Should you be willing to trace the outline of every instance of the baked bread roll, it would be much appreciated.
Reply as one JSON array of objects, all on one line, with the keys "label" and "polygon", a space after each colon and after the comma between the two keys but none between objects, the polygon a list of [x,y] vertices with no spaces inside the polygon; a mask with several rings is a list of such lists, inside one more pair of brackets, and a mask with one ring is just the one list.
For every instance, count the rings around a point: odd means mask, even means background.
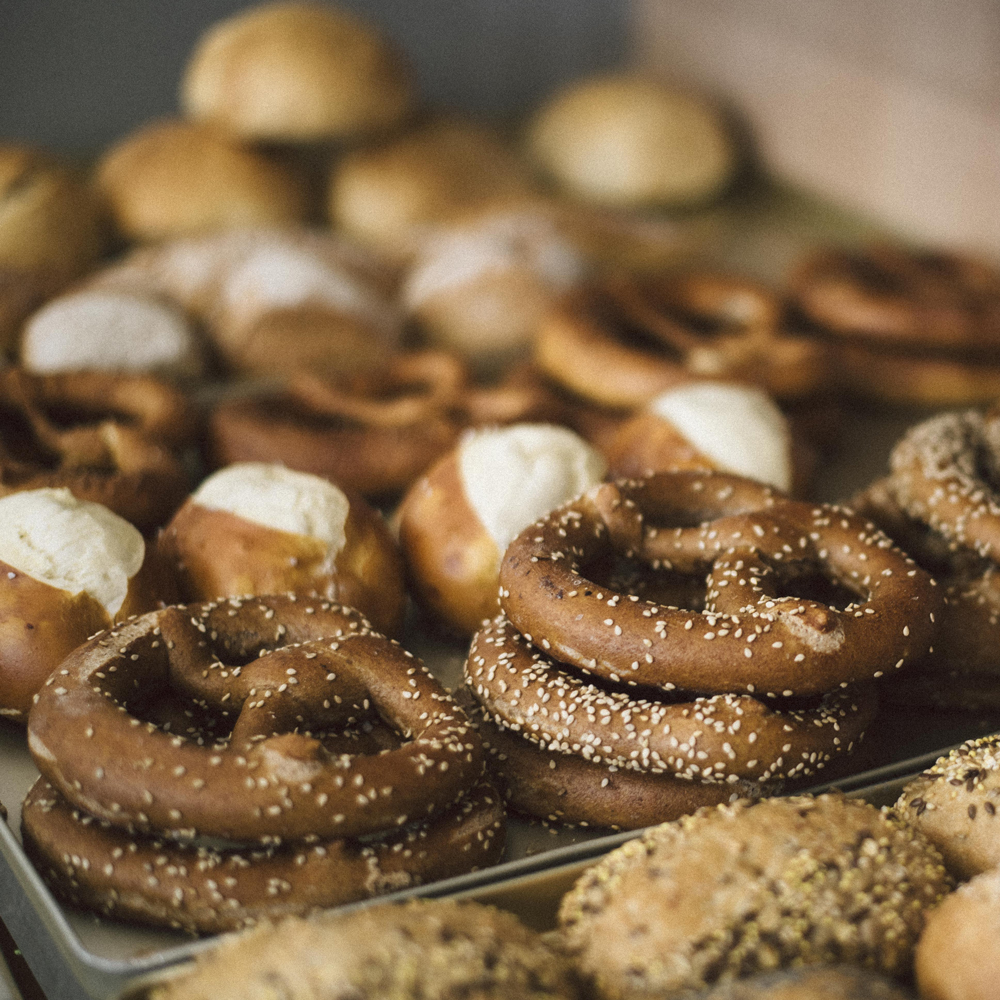
[{"label": "baked bread roll", "polygon": [[487,429],[467,434],[459,446],[439,461],[409,489],[397,513],[400,542],[416,594],[428,608],[454,629],[467,635],[498,611],[497,582],[501,558],[509,542],[534,520],[600,481],[607,467],[601,455],[567,428],[544,424],[518,424],[502,429]]},{"label": "baked bread roll", "polygon": [[129,240],[155,241],[198,232],[236,227],[290,225],[306,221],[308,193],[295,175],[266,155],[238,145],[219,130],[206,125],[167,120],[146,125],[108,150],[97,165],[96,183],[106,200],[118,231]]},{"label": "baked bread roll", "polygon": [[736,154],[719,112],[703,99],[651,79],[622,75],[593,78],[574,83],[550,99],[535,115],[528,133],[529,151],[541,167],[569,193],[588,201],[617,206],[663,205],[676,206],[704,202],[721,193],[735,171]]},{"label": "baked bread roll", "polygon": [[410,70],[404,58],[375,28],[349,12],[328,4],[301,2],[262,4],[214,24],[200,39],[187,66],[181,86],[181,105],[190,118],[211,121],[244,140],[276,142],[306,142],[364,136],[391,128],[408,114],[414,97]]},{"label": "baked bread roll", "polygon": [[70,170],[52,161],[42,153],[26,147],[0,145],[0,351],[11,347],[21,322],[41,301],[88,268],[102,253],[105,241],[98,200],[90,188]]},{"label": "baked bread roll", "polygon": [[208,477],[181,508],[160,535],[158,545],[166,561],[177,570],[184,601],[197,601],[229,596],[316,592],[329,600],[358,609],[381,632],[394,636],[401,626],[405,595],[400,554],[379,513],[359,498],[351,497],[325,479],[262,463],[233,464]]},{"label": "baked bread roll", "polygon": [[144,573],[146,550],[141,533],[128,522],[101,505],[76,499],[67,488],[24,491],[0,498],[0,716],[24,723],[36,692],[65,656],[91,635],[132,614],[151,609],[155,604],[153,572],[148,565]]},{"label": "baked bread roll", "polygon": [[493,199],[511,199],[528,196],[534,190],[527,167],[488,129],[463,119],[437,118],[396,140],[380,146],[350,151],[336,165],[329,181],[328,210],[332,222],[347,233],[396,257],[408,257],[415,251],[422,230],[480,206]]}]

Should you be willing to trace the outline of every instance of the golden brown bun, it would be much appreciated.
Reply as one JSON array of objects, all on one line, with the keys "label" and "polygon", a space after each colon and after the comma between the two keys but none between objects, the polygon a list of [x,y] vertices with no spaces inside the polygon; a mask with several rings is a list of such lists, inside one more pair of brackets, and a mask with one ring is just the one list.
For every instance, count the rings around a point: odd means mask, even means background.
[{"label": "golden brown bun", "polygon": [[538,111],[530,127],[528,142],[532,157],[567,191],[583,199],[609,205],[684,205],[706,201],[719,193],[729,181],[735,167],[735,153],[718,112],[701,99],[648,78],[622,75],[592,78],[574,84],[559,93]]},{"label": "golden brown bun", "polygon": [[531,194],[533,188],[527,168],[490,130],[471,122],[454,119],[436,119],[388,144],[352,151],[339,162],[331,175],[327,209],[334,225],[357,238],[397,257],[409,256],[415,249],[414,242],[422,228],[438,223],[462,211],[474,209],[495,198],[514,198]]},{"label": "golden brown bun", "polygon": [[231,133],[245,139],[276,141],[315,141],[376,133],[397,124],[409,111],[413,97],[410,71],[403,57],[371,26],[349,13],[321,3],[287,2],[262,5],[221,21],[208,30],[197,45],[186,70],[181,87],[181,103],[186,113],[194,119],[213,121]]},{"label": "golden brown bun", "polygon": [[67,168],[49,160],[44,154],[26,147],[0,145],[0,350],[10,346],[21,322],[34,306],[93,264],[104,250],[104,235],[98,201],[89,187]]},{"label": "golden brown bun", "polygon": [[239,146],[210,126],[167,120],[150,124],[124,138],[104,155],[97,167],[96,182],[106,198],[119,232],[130,240],[151,241],[222,228],[297,224],[306,220],[308,195],[296,177],[266,156]]}]

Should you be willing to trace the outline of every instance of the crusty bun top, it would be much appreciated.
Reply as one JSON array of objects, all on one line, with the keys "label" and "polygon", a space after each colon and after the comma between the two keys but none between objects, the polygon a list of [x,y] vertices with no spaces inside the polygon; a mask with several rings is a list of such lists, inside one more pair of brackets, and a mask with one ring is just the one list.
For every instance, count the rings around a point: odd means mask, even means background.
[{"label": "crusty bun top", "polygon": [[518,424],[505,428],[483,430],[469,434],[459,446],[458,465],[465,494],[471,507],[501,552],[524,528],[556,507],[579,495],[602,479],[607,466],[602,456],[574,432],[559,426],[543,424]]},{"label": "crusty bun top", "polygon": [[141,568],[145,554],[145,545],[141,534],[133,525],[101,505],[76,499],[68,489],[45,488],[11,494],[0,499],[0,561],[39,581],[74,594],[85,592],[98,601],[113,618],[121,608],[127,595],[129,581]]},{"label": "crusty bun top", "polygon": [[664,392],[649,403],[648,410],[671,424],[692,445],[722,470],[739,474],[788,491],[792,484],[792,470],[790,433],[786,419],[772,399],[758,387],[719,382],[692,382]]},{"label": "crusty bun top", "polygon": [[405,60],[374,28],[347,12],[326,4],[298,2],[264,4],[225,19],[208,30],[195,48],[181,84],[181,104],[190,117],[213,121],[243,139],[277,141],[312,141],[362,135],[384,130],[398,123],[409,111],[413,97],[410,72]]},{"label": "crusty bun top", "polygon": [[230,465],[207,478],[191,497],[193,502],[209,509],[226,511],[246,520],[281,531],[318,539],[328,544],[330,557],[334,559],[346,543],[345,526],[350,506],[349,500],[341,490],[326,480],[314,475],[292,471],[280,465],[248,462]]}]

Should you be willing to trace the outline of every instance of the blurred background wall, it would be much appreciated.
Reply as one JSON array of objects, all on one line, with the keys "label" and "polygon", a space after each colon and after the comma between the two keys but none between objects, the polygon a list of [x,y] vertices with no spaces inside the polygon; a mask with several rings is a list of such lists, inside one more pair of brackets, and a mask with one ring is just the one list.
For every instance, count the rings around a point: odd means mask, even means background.
[{"label": "blurred background wall", "polygon": [[[250,4],[245,0],[0,0],[0,137],[23,139],[80,156],[93,152],[146,119],[174,112],[179,75],[197,37],[214,21]],[[616,0],[338,0],[376,22],[405,49],[416,66],[422,92],[434,104],[497,117],[515,115],[529,109],[559,83],[592,71],[622,64],[627,52],[628,4]]]}]

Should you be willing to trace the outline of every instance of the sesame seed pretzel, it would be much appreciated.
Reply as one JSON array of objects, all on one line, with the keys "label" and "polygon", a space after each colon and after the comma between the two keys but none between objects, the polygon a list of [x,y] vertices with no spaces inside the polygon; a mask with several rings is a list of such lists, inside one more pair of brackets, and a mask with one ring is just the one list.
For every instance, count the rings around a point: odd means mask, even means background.
[{"label": "sesame seed pretzel", "polygon": [[848,688],[825,696],[812,708],[775,710],[749,695],[723,694],[674,702],[650,692],[644,696],[601,688],[562,668],[529,644],[500,616],[474,637],[465,669],[466,682],[497,722],[536,744],[613,768],[668,775],[704,782],[766,781],[810,775],[838,754],[851,752],[875,714],[876,700],[871,692]]},{"label": "sesame seed pretzel", "polygon": [[67,487],[79,499],[100,503],[143,529],[161,525],[188,492],[188,475],[164,443],[178,443],[193,432],[190,409],[176,390],[148,376],[129,376],[90,372],[35,377],[14,367],[0,373],[0,495],[47,487]]},{"label": "sesame seed pretzel", "polygon": [[910,428],[891,453],[892,482],[895,498],[908,515],[936,530],[956,549],[971,549],[983,557],[997,561],[1000,545],[1000,412],[990,411],[986,415],[970,410],[939,415]]},{"label": "sesame seed pretzel", "polygon": [[[29,716],[29,745],[41,773],[74,805],[117,826],[156,831],[173,838],[203,835],[266,843],[286,839],[357,836],[396,828],[450,806],[480,777],[483,766],[482,746],[464,714],[419,661],[395,643],[371,631],[360,613],[314,598],[290,595],[209,603],[153,612],[99,635],[73,652],[43,687]],[[142,703],[156,701],[172,686],[179,687],[194,707],[227,713],[233,728],[228,739],[201,742],[142,721]],[[405,738],[399,749],[368,756],[328,753],[315,733],[348,725],[368,714],[381,718]]]},{"label": "sesame seed pretzel", "polygon": [[[866,521],[836,508],[801,503],[764,494],[755,514],[740,503],[753,497],[740,477],[679,472],[598,486],[525,530],[507,549],[500,571],[500,599],[507,617],[527,639],[564,662],[611,681],[712,693],[744,690],[769,695],[811,695],[877,677],[927,653],[941,599],[929,574],[917,567]],[[707,573],[706,601],[703,611],[664,606],[603,587],[587,578],[587,566],[616,551],[683,572]],[[850,596],[843,608],[781,592],[816,574]],[[704,521],[707,510],[725,519],[667,531],[661,525]]]},{"label": "sesame seed pretzel", "polygon": [[340,839],[246,849],[224,849],[141,838],[78,811],[41,778],[30,791],[21,810],[24,847],[51,888],[69,902],[110,916],[168,926],[190,932],[211,933],[247,927],[263,918],[274,919],[332,907],[467,872],[499,861],[503,846],[503,809],[499,794],[487,783],[477,785],[455,805],[431,818],[366,842]]}]

